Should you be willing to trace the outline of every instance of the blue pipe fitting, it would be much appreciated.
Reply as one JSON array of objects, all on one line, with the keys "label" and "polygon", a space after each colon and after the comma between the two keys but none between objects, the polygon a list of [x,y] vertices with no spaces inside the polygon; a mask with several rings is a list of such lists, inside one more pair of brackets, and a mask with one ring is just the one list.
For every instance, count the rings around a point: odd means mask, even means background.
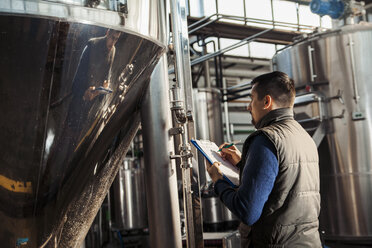
[{"label": "blue pipe fitting", "polygon": [[328,15],[333,19],[337,19],[341,17],[344,12],[345,6],[344,2],[341,0],[313,0],[310,4],[310,8],[312,12],[321,16]]}]

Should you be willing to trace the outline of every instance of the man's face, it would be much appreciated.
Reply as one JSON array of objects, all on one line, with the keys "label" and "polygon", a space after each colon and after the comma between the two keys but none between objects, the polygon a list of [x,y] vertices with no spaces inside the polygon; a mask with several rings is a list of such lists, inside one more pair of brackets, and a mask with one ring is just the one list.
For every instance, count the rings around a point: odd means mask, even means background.
[{"label": "man's face", "polygon": [[252,124],[255,125],[269,112],[267,111],[269,110],[265,109],[265,97],[262,99],[258,99],[258,97],[257,93],[255,89],[256,84],[254,85],[253,86],[251,92],[251,100],[247,108],[247,109],[250,113],[252,117]]},{"label": "man's face", "polygon": [[114,47],[120,36],[120,33],[118,32],[108,32],[107,35],[106,44],[107,48],[109,51]]}]

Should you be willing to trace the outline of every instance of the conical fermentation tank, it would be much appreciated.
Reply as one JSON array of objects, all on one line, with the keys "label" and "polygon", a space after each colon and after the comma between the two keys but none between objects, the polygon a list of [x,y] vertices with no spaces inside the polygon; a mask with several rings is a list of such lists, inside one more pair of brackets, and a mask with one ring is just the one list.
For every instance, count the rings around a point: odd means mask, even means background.
[{"label": "conical fermentation tank", "polygon": [[372,206],[372,138],[371,120],[372,116],[372,99],[370,95],[372,91],[371,81],[372,77],[372,24],[365,24],[350,25],[325,32],[311,35],[304,39],[298,41],[276,54],[273,59],[273,69],[285,72],[294,80],[298,95],[307,95],[312,97],[307,103],[315,103],[319,99],[319,103],[324,106],[324,111],[318,112],[317,116],[307,115],[308,120],[316,120],[319,124],[318,128],[324,127],[322,131],[313,133],[319,138],[323,132],[324,138],[319,143],[321,190],[320,230],[326,239],[335,240],[343,240],[355,242],[372,242],[372,215],[370,210]]},{"label": "conical fermentation tank", "polygon": [[0,2],[0,104],[2,111],[0,145],[0,241],[1,247],[12,247],[23,245],[30,247],[77,247],[84,238],[118,170],[119,164],[115,153],[124,158],[129,145],[139,126],[140,120],[139,108],[152,71],[165,49],[159,18],[160,1],[131,0],[123,1],[102,1],[98,8],[94,8],[100,1],[78,1],[9,0]]}]

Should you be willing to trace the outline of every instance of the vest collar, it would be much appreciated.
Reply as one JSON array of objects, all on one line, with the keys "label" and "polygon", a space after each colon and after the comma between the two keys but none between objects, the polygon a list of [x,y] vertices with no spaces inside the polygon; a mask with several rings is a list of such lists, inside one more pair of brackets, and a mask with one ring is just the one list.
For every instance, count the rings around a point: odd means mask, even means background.
[{"label": "vest collar", "polygon": [[256,129],[259,129],[268,126],[272,124],[280,121],[289,119],[293,119],[294,114],[293,112],[293,108],[280,108],[271,111],[267,114],[255,125]]}]

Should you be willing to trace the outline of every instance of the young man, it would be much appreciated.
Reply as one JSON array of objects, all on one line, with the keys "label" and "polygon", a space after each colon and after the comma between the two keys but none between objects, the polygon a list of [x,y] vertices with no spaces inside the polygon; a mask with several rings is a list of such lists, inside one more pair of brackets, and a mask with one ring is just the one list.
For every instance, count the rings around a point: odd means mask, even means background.
[{"label": "young man", "polygon": [[87,102],[91,101],[101,94],[99,91],[95,91],[95,88],[101,86],[108,89],[111,74],[111,70],[116,51],[115,45],[119,38],[121,33],[119,31],[108,29],[105,36],[91,39],[88,42],[82,53],[80,60],[74,79],[72,92],[76,97],[84,99]]},{"label": "young man", "polygon": [[306,247],[317,248],[321,246],[318,230],[318,217],[320,209],[319,179],[318,156],[316,145],[308,134],[293,117],[293,108],[295,96],[294,82],[284,73],[276,71],[256,77],[252,82],[251,101],[247,109],[252,116],[252,122],[257,130],[245,140],[242,155],[235,146],[223,148],[225,144],[221,145],[221,156],[240,168],[240,185],[238,190],[233,189],[222,177],[218,162],[208,166],[208,172],[215,184],[215,191],[223,202],[242,222],[239,228],[241,233],[242,247]]}]

